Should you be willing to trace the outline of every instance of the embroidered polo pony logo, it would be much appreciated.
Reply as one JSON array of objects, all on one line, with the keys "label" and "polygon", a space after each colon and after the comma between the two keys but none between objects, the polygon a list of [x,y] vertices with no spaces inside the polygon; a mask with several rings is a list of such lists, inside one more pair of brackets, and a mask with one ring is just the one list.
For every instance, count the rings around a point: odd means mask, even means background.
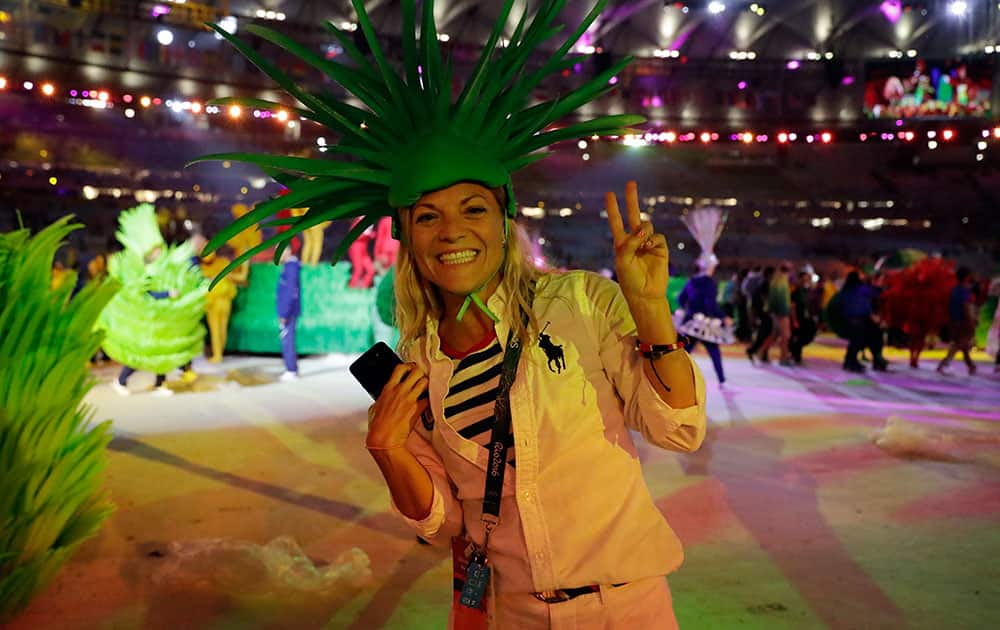
[{"label": "embroidered polo pony logo", "polygon": [[548,361],[548,368],[555,373],[561,373],[566,366],[563,349],[563,345],[557,345],[552,342],[550,335],[545,334],[545,331],[551,322],[546,322],[545,326],[539,334],[539,345],[545,353]]}]

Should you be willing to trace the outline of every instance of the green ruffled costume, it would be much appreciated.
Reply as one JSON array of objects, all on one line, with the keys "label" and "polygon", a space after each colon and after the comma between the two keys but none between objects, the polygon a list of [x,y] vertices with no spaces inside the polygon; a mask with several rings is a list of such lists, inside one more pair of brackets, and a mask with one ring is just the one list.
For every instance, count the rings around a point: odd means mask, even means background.
[{"label": "green ruffled costume", "polygon": [[110,421],[90,426],[94,410],[81,402],[94,383],[86,365],[101,344],[101,334],[93,329],[96,319],[117,288],[113,281],[90,283],[71,299],[76,274],[70,274],[58,288],[50,289],[51,270],[56,250],[69,232],[83,226],[70,224],[67,216],[31,238],[27,229],[0,235],[0,473],[0,627],[30,603],[32,597],[46,586],[84,540],[95,534],[113,507],[101,490],[106,446],[110,439]]},{"label": "green ruffled costume", "polygon": [[[116,236],[125,249],[111,256],[108,265],[109,275],[121,283],[122,288],[101,315],[99,325],[107,334],[103,347],[107,355],[122,364],[140,370],[163,374],[183,365],[203,351],[205,330],[202,324],[207,284],[199,268],[191,264],[195,251],[189,243],[167,247],[160,234],[153,205],[144,204],[122,213],[119,230]],[[177,298],[156,299],[148,292],[165,292],[176,289]],[[145,265],[144,258],[156,247],[162,248],[162,254],[151,263]]]}]

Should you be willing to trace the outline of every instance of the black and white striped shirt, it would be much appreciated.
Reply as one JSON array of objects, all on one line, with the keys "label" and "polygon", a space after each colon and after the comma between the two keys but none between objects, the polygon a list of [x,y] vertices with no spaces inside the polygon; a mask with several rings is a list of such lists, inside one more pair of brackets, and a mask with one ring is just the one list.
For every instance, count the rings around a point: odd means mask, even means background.
[{"label": "black and white striped shirt", "polygon": [[[494,337],[492,343],[483,349],[477,349],[462,357],[450,351],[445,352],[451,357],[454,367],[447,394],[444,400],[444,420],[463,437],[475,442],[488,449],[494,420],[494,407],[498,391],[504,353],[499,340]],[[513,428],[507,440],[507,459],[510,466],[515,466]]]}]

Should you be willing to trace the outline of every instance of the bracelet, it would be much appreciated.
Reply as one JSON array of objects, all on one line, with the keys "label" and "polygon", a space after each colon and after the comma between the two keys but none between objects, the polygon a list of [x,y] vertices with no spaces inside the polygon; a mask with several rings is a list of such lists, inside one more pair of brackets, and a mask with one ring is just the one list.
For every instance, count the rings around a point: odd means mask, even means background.
[{"label": "bracelet", "polygon": [[637,337],[635,343],[635,350],[641,354],[645,359],[655,360],[677,350],[685,349],[688,339],[683,335],[678,337],[676,342],[669,344],[651,344],[640,341]]}]

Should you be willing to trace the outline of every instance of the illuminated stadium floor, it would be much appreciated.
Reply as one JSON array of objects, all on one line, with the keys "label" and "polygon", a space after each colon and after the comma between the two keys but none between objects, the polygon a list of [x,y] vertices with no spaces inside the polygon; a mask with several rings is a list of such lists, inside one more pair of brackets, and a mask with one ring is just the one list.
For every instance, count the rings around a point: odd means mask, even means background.
[{"label": "illuminated stadium floor", "polygon": [[[932,369],[941,352],[928,354],[921,370],[911,371],[899,357],[891,374],[857,377],[838,370],[840,349],[829,344],[807,349],[807,368],[751,367],[738,347],[727,351],[728,389],[720,394],[704,351],[695,352],[709,387],[710,438],[698,454],[683,456],[646,447],[641,452],[651,492],[686,545],[686,562],[669,580],[682,629],[878,628],[975,629],[987,627],[1000,609],[1000,378],[979,354],[979,375],[968,380],[963,366],[953,365],[951,377],[938,378]],[[388,495],[362,444],[367,398],[345,370],[350,357],[331,356],[303,361],[303,379],[294,383],[267,383],[280,369],[280,361],[268,358],[229,358],[221,367],[195,363],[202,373],[195,390],[162,399],[140,394],[120,399],[107,384],[113,368],[95,370],[102,382],[88,396],[99,417],[116,419],[106,486],[118,507],[99,536],[89,541],[10,629],[141,628],[443,628],[450,599],[450,558],[441,550],[420,545],[388,509]],[[218,538],[263,544],[281,535],[293,537],[312,560],[325,565],[353,546],[371,558],[372,586],[293,598],[220,592],[218,588],[195,584],[181,596],[163,586],[170,541]],[[902,418],[913,431],[900,436],[953,461],[893,455],[872,443],[872,435],[891,416]],[[138,391],[152,378],[138,373],[131,385]]]}]

